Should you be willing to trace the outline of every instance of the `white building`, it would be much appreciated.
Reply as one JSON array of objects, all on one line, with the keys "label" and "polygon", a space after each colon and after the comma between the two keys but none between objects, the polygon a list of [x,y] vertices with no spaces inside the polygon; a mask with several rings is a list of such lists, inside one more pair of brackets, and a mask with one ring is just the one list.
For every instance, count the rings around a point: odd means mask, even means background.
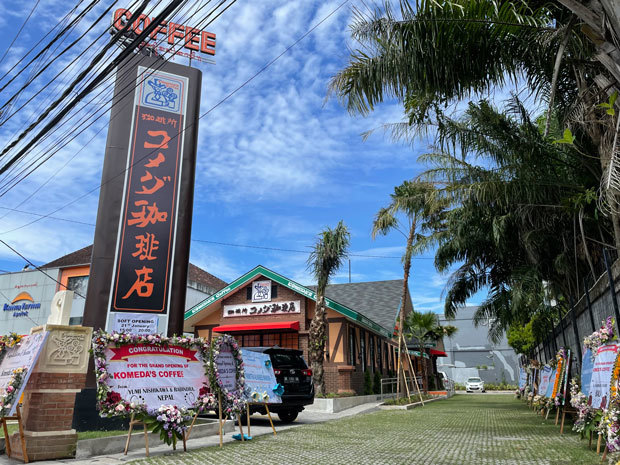
[{"label": "white building", "polygon": [[[31,328],[45,323],[51,311],[51,303],[56,291],[68,289],[75,292],[72,306],[70,324],[80,325],[82,320],[92,252],[92,245],[58,258],[40,267],[42,271],[35,269],[27,269],[17,272],[0,274],[0,302],[3,310],[0,315],[0,334],[15,332],[19,334],[27,334]],[[226,285],[227,283],[190,263],[189,268],[185,309],[189,309]]]}]

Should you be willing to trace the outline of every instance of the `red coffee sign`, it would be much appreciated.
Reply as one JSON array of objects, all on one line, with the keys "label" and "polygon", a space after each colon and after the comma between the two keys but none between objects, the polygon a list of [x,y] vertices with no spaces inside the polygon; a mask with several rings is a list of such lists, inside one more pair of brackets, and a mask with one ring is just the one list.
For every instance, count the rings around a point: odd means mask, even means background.
[{"label": "red coffee sign", "polygon": [[[153,41],[158,41],[167,40],[168,44],[173,45],[177,42],[182,42],[184,48],[210,55],[215,55],[216,38],[215,34],[188,26],[179,24],[169,21],[163,21],[152,31],[149,37]],[[140,15],[135,18],[129,10],[120,8],[114,12],[113,29],[119,31],[129,23],[131,23],[129,30],[133,31],[135,34],[139,34],[149,25],[154,21],[154,18],[150,18],[145,15]]]}]

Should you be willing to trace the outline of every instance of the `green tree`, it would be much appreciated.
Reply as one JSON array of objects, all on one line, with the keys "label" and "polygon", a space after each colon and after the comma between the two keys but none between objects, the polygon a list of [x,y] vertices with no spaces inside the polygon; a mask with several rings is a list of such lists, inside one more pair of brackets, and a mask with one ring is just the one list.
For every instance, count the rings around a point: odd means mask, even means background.
[{"label": "green tree", "polygon": [[[587,30],[576,25],[579,20],[558,2],[490,0],[456,0],[441,2],[430,0],[402,0],[395,9],[390,4],[369,14],[357,10],[351,25],[352,36],[361,47],[352,51],[349,62],[330,82],[330,91],[353,113],[367,114],[386,99],[396,98],[403,103],[407,118],[405,122],[387,126],[395,137],[410,140],[417,134],[441,131],[444,114],[454,104],[492,92],[511,82],[528,92],[547,107],[541,119],[541,133],[545,137],[556,131],[556,139],[563,139],[557,129],[571,127],[571,143],[587,162],[596,161],[598,182],[609,168],[612,155],[616,116],[609,116],[600,104],[608,100],[607,95],[600,93],[599,82],[613,80],[604,66],[594,60],[595,48],[586,37]],[[612,189],[604,189],[600,200],[613,206],[609,212],[613,232],[612,243],[620,250],[620,219],[618,194]]]},{"label": "green tree", "polygon": [[310,325],[309,334],[309,356],[313,373],[313,381],[317,395],[325,395],[324,371],[323,366],[325,354],[325,346],[327,338],[327,328],[325,298],[325,290],[332,276],[342,265],[347,256],[350,239],[350,232],[341,220],[334,229],[326,228],[320,233],[307,262],[308,266],[317,282],[316,301],[316,309]]},{"label": "green tree", "polygon": [[[374,240],[379,234],[386,235],[392,231],[396,231],[403,235],[406,241],[405,251],[402,258],[403,268],[403,286],[401,296],[401,301],[398,330],[398,340],[399,362],[401,351],[406,349],[401,346],[408,292],[408,282],[410,274],[412,256],[414,252],[414,242],[422,237],[417,230],[423,230],[425,225],[420,222],[420,218],[431,218],[433,213],[437,208],[434,202],[434,186],[430,183],[406,181],[394,188],[394,192],[391,196],[391,202],[387,207],[381,208],[374,218],[371,236]],[[401,386],[402,376],[401,363],[398,363],[397,374],[397,386]]]},{"label": "green tree", "polygon": [[571,297],[576,301],[581,292],[581,279],[594,267],[602,269],[600,247],[592,248],[592,244],[613,242],[613,228],[609,219],[600,214],[595,197],[590,194],[596,191],[600,176],[600,167],[595,159],[583,157],[567,145],[553,144],[551,138],[545,137],[537,119],[533,119],[518,100],[514,99],[501,111],[485,101],[470,105],[462,118],[454,119],[442,116],[437,138],[436,151],[421,158],[430,166],[418,179],[443,186],[437,192],[447,200],[449,206],[434,236],[438,244],[434,263],[441,272],[456,268],[448,282],[445,301],[445,314],[450,317],[475,294],[485,288],[490,290],[475,314],[475,322],[494,320],[489,328],[492,339],[497,340],[511,324],[526,324],[534,314],[546,311],[548,296],[557,300],[560,308],[566,310]]},{"label": "green tree", "polygon": [[509,327],[506,334],[508,343],[515,351],[518,354],[524,354],[530,356],[536,344],[536,343],[532,329],[532,322],[529,322],[524,325],[518,324],[514,324]]},{"label": "green tree", "polygon": [[[456,327],[450,325],[446,326],[441,326],[438,321],[438,315],[430,311],[426,312],[419,312],[414,310],[407,315],[404,324],[406,339],[413,339],[413,345],[418,348],[421,354],[426,353],[425,344],[440,340],[444,335],[450,337],[457,331]],[[429,386],[427,364],[426,359],[422,356],[422,361],[424,385],[424,390],[428,391]],[[406,346],[403,350],[407,350]]]}]

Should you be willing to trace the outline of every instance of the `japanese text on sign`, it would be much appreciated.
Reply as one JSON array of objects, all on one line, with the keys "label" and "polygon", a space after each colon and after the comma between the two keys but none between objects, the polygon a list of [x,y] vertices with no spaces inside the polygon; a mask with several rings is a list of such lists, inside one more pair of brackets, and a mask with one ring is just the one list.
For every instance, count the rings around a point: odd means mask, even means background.
[{"label": "japanese text on sign", "polygon": [[184,109],[187,92],[187,78],[139,67],[138,76],[139,85],[136,91],[133,127],[124,196],[111,302],[111,311],[130,312],[148,312],[167,313],[170,277],[174,252],[174,237],[178,206],[178,194],[182,156]]}]

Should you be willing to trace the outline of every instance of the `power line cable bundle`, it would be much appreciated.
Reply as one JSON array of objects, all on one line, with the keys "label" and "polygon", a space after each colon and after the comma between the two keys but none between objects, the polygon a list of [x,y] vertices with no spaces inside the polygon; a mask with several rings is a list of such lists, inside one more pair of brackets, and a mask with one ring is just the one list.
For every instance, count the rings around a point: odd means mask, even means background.
[{"label": "power line cable bundle", "polygon": [[[35,128],[37,124],[42,124],[54,108],[59,107],[63,99],[81,83],[78,94],[62,107],[28,143],[23,145],[13,157],[0,168],[0,174],[5,173],[28,153],[32,153],[33,145],[44,141],[63,118],[90,92],[106,81],[114,78],[114,72],[117,65],[121,65],[127,57],[140,47],[141,43],[159,24],[185,4],[188,0],[176,0],[169,3],[140,34],[136,35],[127,43],[128,47],[122,51],[86,84],[82,82],[88,74],[87,70],[92,70],[92,64],[86,67],[63,93],[63,97],[57,99],[46,109],[44,113],[0,153],[0,158],[16,147],[17,143]],[[69,127],[68,132],[58,139],[64,141],[60,147],[57,142],[51,154],[49,149],[40,151],[45,154],[39,156],[9,182],[5,176],[2,195],[28,176],[35,169],[91,126],[94,120],[85,125],[98,111],[92,112],[85,116],[78,115],[83,129],[76,132],[76,127]],[[208,14],[204,15],[200,23],[204,22],[216,13],[209,23],[216,19],[237,0],[221,0]],[[101,61],[105,53],[114,42],[115,38],[119,37],[132,25],[129,20],[121,31],[116,32],[113,38],[93,59],[94,64]],[[111,103],[111,95],[104,96],[103,107],[96,121],[110,109],[104,105]],[[148,0],[142,2],[141,8],[133,13],[133,17],[138,17],[148,2]],[[99,95],[109,91],[109,86],[103,88]],[[174,49],[173,56],[178,51]],[[207,5],[201,5],[201,9]],[[194,11],[193,16],[198,12]],[[162,65],[167,61],[163,60]],[[93,99],[88,103],[93,103]]]}]

